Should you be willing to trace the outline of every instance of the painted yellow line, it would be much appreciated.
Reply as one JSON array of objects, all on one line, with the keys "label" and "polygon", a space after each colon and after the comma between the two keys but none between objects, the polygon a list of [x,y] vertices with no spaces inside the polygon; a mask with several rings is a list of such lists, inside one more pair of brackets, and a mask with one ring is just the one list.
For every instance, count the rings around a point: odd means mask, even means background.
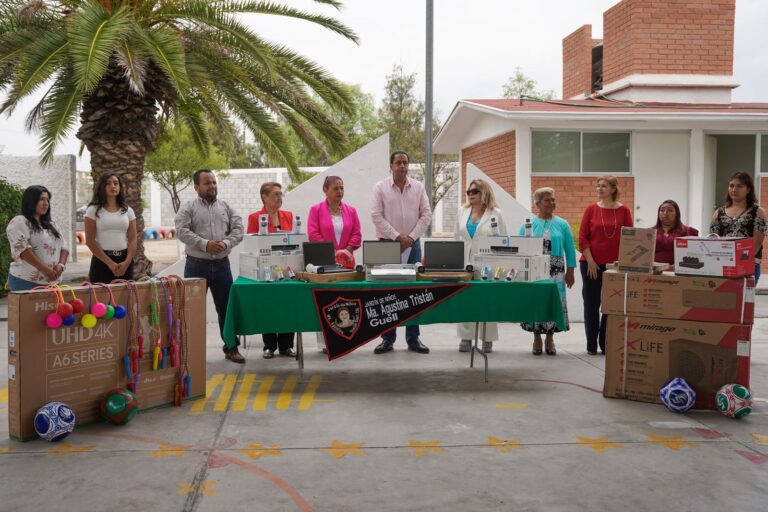
[{"label": "painted yellow line", "polygon": [[524,403],[502,403],[500,404],[496,404],[495,407],[501,409],[510,409],[521,410],[527,408],[528,404]]},{"label": "painted yellow line", "polygon": [[214,405],[214,412],[222,412],[226,410],[231,398],[237,379],[237,374],[227,374],[224,383],[217,399]]},{"label": "painted yellow line", "polygon": [[195,401],[189,413],[202,413],[209,400],[213,393],[222,381],[225,376],[222,374],[214,374],[211,378],[207,380],[206,385],[206,396],[202,398]]},{"label": "painted yellow line", "polygon": [[312,405],[315,400],[315,394],[320,385],[322,378],[320,375],[313,375],[308,383],[306,388],[299,401],[298,410],[306,410],[310,409]]},{"label": "painted yellow line", "polygon": [[255,374],[249,373],[244,376],[244,377],[240,384],[238,392],[233,403],[232,410],[235,411],[244,411],[255,379]]},{"label": "painted yellow line", "polygon": [[8,388],[6,387],[4,388],[0,388],[0,404],[4,404],[8,403]]},{"label": "painted yellow line", "polygon": [[283,410],[289,408],[290,404],[292,400],[292,394],[295,388],[298,381],[298,376],[288,376],[286,379],[282,389],[279,394],[276,406],[277,410]]},{"label": "painted yellow line", "polygon": [[254,398],[253,407],[252,407],[254,411],[262,411],[266,410],[269,394],[271,388],[275,380],[275,376],[266,376],[261,382],[255,400]]}]

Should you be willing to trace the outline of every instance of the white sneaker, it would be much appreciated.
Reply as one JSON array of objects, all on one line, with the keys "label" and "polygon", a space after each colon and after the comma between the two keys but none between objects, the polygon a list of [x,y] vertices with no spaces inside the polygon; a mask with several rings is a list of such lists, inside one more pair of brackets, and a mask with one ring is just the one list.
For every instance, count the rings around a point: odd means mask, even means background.
[{"label": "white sneaker", "polygon": [[483,344],[483,352],[487,354],[488,353],[492,353],[492,350],[493,342],[488,341],[484,341]]},{"label": "white sneaker", "polygon": [[460,341],[459,350],[461,352],[468,352],[471,350],[472,340],[467,339],[463,339]]}]

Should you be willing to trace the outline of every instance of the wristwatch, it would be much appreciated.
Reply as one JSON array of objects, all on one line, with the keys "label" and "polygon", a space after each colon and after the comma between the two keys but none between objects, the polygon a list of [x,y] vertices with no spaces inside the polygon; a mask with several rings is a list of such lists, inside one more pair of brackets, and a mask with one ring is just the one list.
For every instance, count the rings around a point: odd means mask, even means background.
[{"label": "wristwatch", "polygon": [[62,268],[63,271],[66,267],[65,264],[64,264],[60,262],[58,263],[54,266],[54,268],[59,266],[63,267]]}]

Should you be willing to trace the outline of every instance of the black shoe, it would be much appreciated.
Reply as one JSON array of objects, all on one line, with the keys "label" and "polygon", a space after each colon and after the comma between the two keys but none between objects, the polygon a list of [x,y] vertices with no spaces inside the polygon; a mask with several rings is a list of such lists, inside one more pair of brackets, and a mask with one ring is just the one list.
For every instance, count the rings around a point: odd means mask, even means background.
[{"label": "black shoe", "polygon": [[593,350],[587,350],[587,353],[592,356],[597,355],[597,351]]},{"label": "black shoe", "polygon": [[289,348],[285,350],[280,350],[279,353],[282,356],[286,356],[296,358],[297,354],[296,352],[293,348]]},{"label": "black shoe", "polygon": [[263,352],[263,358],[266,359],[270,359],[274,357],[274,351],[269,349],[264,349]]},{"label": "black shoe", "polygon": [[601,355],[605,355],[606,353],[604,349],[602,349],[600,350],[601,354]]},{"label": "black shoe", "polygon": [[420,338],[417,338],[415,342],[408,343],[408,349],[416,352],[422,354],[428,354],[431,350],[421,342]]},{"label": "black shoe", "polygon": [[388,352],[393,351],[393,344],[392,344],[387,341],[382,341],[379,345],[375,347],[374,352],[374,354],[382,354]]}]

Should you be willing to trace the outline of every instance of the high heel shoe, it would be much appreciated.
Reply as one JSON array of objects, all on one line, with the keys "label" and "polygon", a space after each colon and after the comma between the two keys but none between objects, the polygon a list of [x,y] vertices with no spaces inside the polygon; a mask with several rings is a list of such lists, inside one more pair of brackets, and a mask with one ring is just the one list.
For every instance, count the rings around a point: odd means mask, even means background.
[{"label": "high heel shoe", "polygon": [[536,342],[534,342],[532,350],[532,354],[538,356],[542,355],[542,351],[541,344],[538,344],[538,348]]},{"label": "high heel shoe", "polygon": [[555,356],[557,353],[554,343],[554,341],[553,340],[551,344],[547,343],[546,346],[545,350],[546,354],[551,356]]}]

